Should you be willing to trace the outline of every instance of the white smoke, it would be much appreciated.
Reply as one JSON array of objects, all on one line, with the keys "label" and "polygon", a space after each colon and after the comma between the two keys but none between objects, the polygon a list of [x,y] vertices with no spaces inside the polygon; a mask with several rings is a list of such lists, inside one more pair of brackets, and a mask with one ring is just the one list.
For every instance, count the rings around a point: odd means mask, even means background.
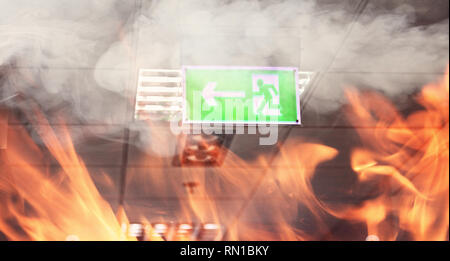
[{"label": "white smoke", "polygon": [[[127,105],[136,87],[134,81],[138,68],[178,68],[182,65],[241,65],[264,66],[295,66],[305,71],[331,72],[322,76],[312,95],[307,108],[323,113],[337,109],[342,101],[342,89],[349,85],[377,88],[391,95],[403,94],[414,91],[418,84],[429,80],[430,75],[410,73],[441,73],[448,62],[449,36],[448,14],[436,24],[422,26],[414,25],[425,6],[417,6],[414,1],[403,1],[396,5],[388,1],[370,1],[355,23],[354,18],[362,1],[238,0],[166,0],[162,1],[74,0],[0,0],[0,66],[11,68],[2,87],[2,96],[18,90],[35,98],[44,107],[50,107],[60,99],[68,103],[77,116],[91,122],[125,123],[132,118],[125,114]],[[438,1],[441,6],[446,1]],[[408,74],[392,74],[400,72]]]},{"label": "white smoke", "polygon": [[[21,92],[27,97],[33,97],[45,110],[64,102],[78,117],[93,121],[104,120],[108,123],[114,123],[115,119],[111,111],[123,116],[123,105],[120,112],[116,102],[111,102],[102,97],[104,93],[94,79],[94,70],[109,69],[96,66],[98,60],[114,41],[120,38],[118,30],[127,27],[129,17],[135,12],[132,6],[121,5],[120,1],[102,0],[84,0],[80,1],[62,0],[43,1],[35,0],[24,0],[14,1],[0,0],[0,66],[2,66],[5,80],[0,93],[5,97],[16,92]],[[121,91],[117,88],[110,96],[116,100]],[[115,86],[119,86],[124,81],[117,80]],[[115,75],[122,75],[125,73],[111,71]],[[76,121],[76,118],[67,118],[69,122]],[[12,102],[11,105],[20,105]]]},{"label": "white smoke", "polygon": [[[183,65],[239,65],[262,66],[296,66],[305,71],[327,72],[316,86],[308,108],[324,113],[337,109],[343,102],[342,90],[350,85],[379,89],[392,96],[411,93],[423,84],[433,79],[435,73],[442,73],[448,63],[449,37],[448,14],[433,24],[419,26],[415,23],[430,9],[437,11],[429,5],[416,5],[417,1],[404,1],[394,4],[388,1],[370,1],[356,21],[360,1],[229,1],[219,0],[205,1],[195,0],[183,1],[146,1],[136,19],[133,33],[137,46],[136,68],[179,68]],[[99,64],[119,64],[114,58],[120,57],[126,46],[116,45],[106,52]],[[97,75],[97,80],[110,77],[106,72]],[[439,11],[439,4],[445,8],[445,0],[435,4]],[[324,107],[324,100],[328,101]]]}]

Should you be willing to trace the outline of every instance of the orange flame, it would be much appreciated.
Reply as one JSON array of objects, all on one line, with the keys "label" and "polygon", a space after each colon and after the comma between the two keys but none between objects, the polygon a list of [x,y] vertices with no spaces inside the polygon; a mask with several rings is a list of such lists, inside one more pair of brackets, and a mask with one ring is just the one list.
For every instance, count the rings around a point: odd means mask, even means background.
[{"label": "orange flame", "polygon": [[34,166],[30,163],[31,157],[43,159],[42,153],[23,128],[10,133],[11,137],[7,153],[7,158],[18,166],[7,166],[2,169],[0,177],[0,230],[11,240],[117,240],[126,239],[122,231],[119,223],[108,203],[102,199],[89,174],[83,162],[78,156],[74,148],[67,128],[63,125],[61,135],[57,136],[43,116],[37,110],[36,115],[43,123],[36,128],[43,142],[62,168],[55,170]]},{"label": "orange flame", "polygon": [[[356,124],[364,124],[374,126],[373,130],[357,129],[363,141],[367,145],[365,149],[354,149],[352,157],[352,168],[358,173],[361,182],[368,182],[378,180],[380,193],[378,197],[365,203],[361,208],[354,209],[347,214],[353,218],[366,221],[370,234],[375,234],[382,240],[395,240],[400,230],[409,233],[410,239],[419,240],[446,240],[448,235],[449,221],[449,119],[449,80],[448,68],[446,75],[439,83],[426,85],[416,100],[424,108],[413,113],[406,118],[402,117],[395,109],[393,105],[379,95],[372,93],[366,93],[362,94],[355,91],[348,91],[347,95],[350,101],[349,119]],[[398,218],[398,226],[387,226],[383,223],[389,213]]]},{"label": "orange flame", "polygon": [[[322,201],[314,191],[312,181],[319,165],[336,157],[339,150],[308,140],[291,140],[279,148],[279,157],[272,163],[262,156],[253,161],[246,161],[227,151],[227,168],[213,167],[209,168],[197,167],[172,168],[173,173],[163,167],[129,168],[127,187],[135,188],[134,192],[175,197],[175,202],[150,201],[151,215],[163,223],[174,221],[178,225],[176,234],[171,230],[165,235],[157,231],[169,231],[164,223],[153,226],[149,220],[142,218],[140,227],[129,227],[126,211],[131,211],[128,205],[121,206],[115,216],[110,206],[100,195],[85,165],[76,152],[67,128],[63,125],[58,136],[39,111],[35,109],[35,115],[42,124],[35,127],[48,151],[58,163],[61,168],[39,167],[30,163],[37,160],[44,161],[43,153],[23,127],[11,132],[7,153],[0,154],[3,160],[9,159],[17,165],[3,164],[0,177],[0,231],[11,240],[134,240],[135,229],[147,231],[147,240],[193,240],[194,223],[213,224],[204,226],[213,240],[316,240],[332,233],[327,220],[334,217],[349,222],[366,223],[368,239],[395,240],[406,238],[416,240],[444,240],[448,238],[449,218],[449,122],[449,80],[448,73],[441,82],[425,86],[416,100],[423,108],[405,118],[382,95],[351,90],[346,92],[349,102],[348,118],[355,125],[370,126],[374,128],[355,128],[365,146],[353,148],[351,156],[351,167],[358,176],[356,187],[371,184],[370,198],[359,204],[333,204]],[[312,214],[314,229],[305,229],[304,220],[298,220],[299,206]],[[133,211],[134,216],[148,217],[148,213],[142,208]],[[167,204],[168,209],[155,211],[160,203]],[[219,195],[232,195],[231,199],[221,200]],[[148,158],[149,164],[156,164],[153,158]],[[106,177],[104,183],[112,183]],[[169,211],[177,211],[172,217]],[[276,225],[268,229],[267,224]]]}]

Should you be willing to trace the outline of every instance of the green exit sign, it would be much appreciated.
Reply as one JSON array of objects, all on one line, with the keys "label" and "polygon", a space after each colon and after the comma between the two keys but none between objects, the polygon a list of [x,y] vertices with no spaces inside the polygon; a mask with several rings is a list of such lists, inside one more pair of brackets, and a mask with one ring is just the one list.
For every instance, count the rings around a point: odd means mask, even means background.
[{"label": "green exit sign", "polygon": [[263,123],[286,124],[300,124],[300,105],[297,81],[297,68],[263,67],[211,67],[187,66],[183,68],[184,86],[184,94],[183,123],[229,123],[254,124]]}]

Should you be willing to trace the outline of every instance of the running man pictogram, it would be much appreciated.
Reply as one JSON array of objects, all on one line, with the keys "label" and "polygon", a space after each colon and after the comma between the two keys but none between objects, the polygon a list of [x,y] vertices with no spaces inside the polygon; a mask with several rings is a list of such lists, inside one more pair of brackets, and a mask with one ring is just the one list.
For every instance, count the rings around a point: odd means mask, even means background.
[{"label": "running man pictogram", "polygon": [[273,84],[264,84],[264,83],[263,79],[258,79],[257,84],[259,88],[259,92],[253,94],[256,95],[263,95],[263,100],[260,104],[257,110],[257,113],[260,114],[263,110],[265,108],[266,104],[269,104],[269,108],[273,103],[273,96],[271,90],[273,91],[274,95],[279,95],[277,90]]},{"label": "running man pictogram", "polygon": [[254,111],[255,114],[261,116],[280,116],[279,89],[279,80],[277,75],[268,74],[264,75],[253,75],[253,89]]}]

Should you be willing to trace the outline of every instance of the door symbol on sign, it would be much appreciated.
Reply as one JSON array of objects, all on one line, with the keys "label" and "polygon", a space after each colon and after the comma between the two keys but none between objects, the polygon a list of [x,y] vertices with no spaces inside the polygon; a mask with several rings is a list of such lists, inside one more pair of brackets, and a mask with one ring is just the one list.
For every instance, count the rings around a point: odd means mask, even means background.
[{"label": "door symbol on sign", "polygon": [[279,82],[278,75],[252,75],[253,97],[253,111],[255,115],[272,116],[281,116],[280,107]]}]

